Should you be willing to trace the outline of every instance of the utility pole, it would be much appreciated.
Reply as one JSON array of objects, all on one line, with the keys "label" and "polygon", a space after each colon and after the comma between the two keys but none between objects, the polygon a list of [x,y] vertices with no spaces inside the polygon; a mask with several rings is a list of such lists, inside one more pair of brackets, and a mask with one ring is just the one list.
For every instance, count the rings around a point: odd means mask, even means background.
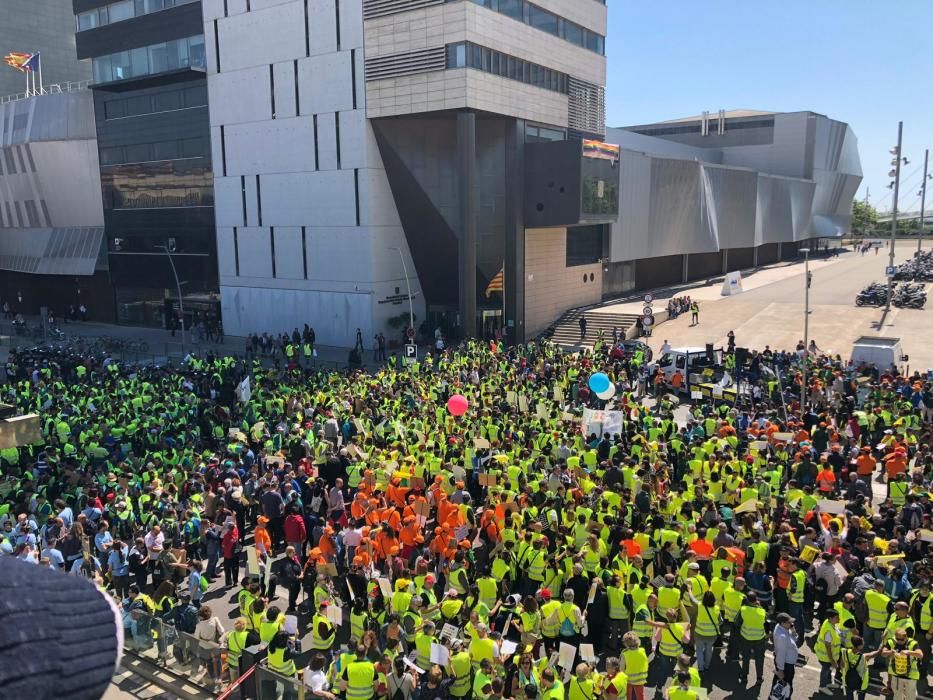
[{"label": "utility pole", "polygon": [[805,257],[805,288],[804,323],[804,350],[802,362],[801,411],[801,417],[803,417],[806,403],[807,385],[807,376],[809,349],[808,326],[809,328],[809,291],[811,282],[811,278],[809,270],[809,248],[802,248],[798,251],[804,253]]},{"label": "utility pole", "polygon": [[917,252],[920,253],[922,244],[922,237],[924,233],[925,203],[925,198],[927,187],[928,177],[928,163],[929,149],[926,148],[924,156],[924,171],[922,183],[921,198],[920,223],[918,238],[918,245]]},{"label": "utility pole", "polygon": [[[893,204],[889,256],[888,267],[893,269],[894,265],[898,207],[899,187],[902,159],[902,142],[903,122],[899,120],[898,127],[898,136],[894,162],[893,160],[894,170],[888,175],[893,175],[894,179],[893,186]],[[891,303],[893,292],[893,275],[887,275],[887,289],[885,309],[885,314],[890,312]]]}]

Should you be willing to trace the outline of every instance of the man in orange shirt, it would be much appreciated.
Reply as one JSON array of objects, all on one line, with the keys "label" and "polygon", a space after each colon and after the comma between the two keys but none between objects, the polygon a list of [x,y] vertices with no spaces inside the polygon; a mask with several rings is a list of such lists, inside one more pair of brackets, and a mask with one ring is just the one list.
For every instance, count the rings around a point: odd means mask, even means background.
[{"label": "man in orange shirt", "polygon": [[821,458],[821,467],[816,477],[816,484],[821,494],[827,497],[831,497],[835,490],[836,478],[833,470],[825,456]]},{"label": "man in orange shirt", "polygon": [[899,447],[890,454],[883,458],[888,481],[892,481],[898,474],[905,473],[907,469],[907,457],[906,452],[903,448]]},{"label": "man in orange shirt", "polygon": [[876,461],[871,454],[871,448],[867,446],[861,448],[861,452],[856,461],[856,466],[857,474],[861,477],[870,477],[873,473],[877,465]]}]

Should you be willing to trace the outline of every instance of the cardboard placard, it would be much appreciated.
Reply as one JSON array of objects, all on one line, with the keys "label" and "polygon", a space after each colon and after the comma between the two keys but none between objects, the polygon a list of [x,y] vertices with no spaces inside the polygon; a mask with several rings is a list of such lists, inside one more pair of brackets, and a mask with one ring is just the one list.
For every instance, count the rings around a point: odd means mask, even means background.
[{"label": "cardboard placard", "polygon": [[495,474],[485,473],[479,475],[479,485],[488,487],[491,486],[495,486],[497,482],[497,478]]},{"label": "cardboard placard", "polygon": [[835,515],[840,515],[845,513],[846,507],[845,501],[832,500],[826,499],[820,499],[817,504],[822,512],[824,512]]},{"label": "cardboard placard", "polygon": [[890,563],[897,560],[904,559],[906,554],[900,553],[895,555],[886,555],[874,557],[874,562],[876,566],[879,566]]},{"label": "cardboard placard", "polygon": [[421,517],[428,518],[430,515],[431,510],[431,506],[425,501],[420,500],[415,502],[413,509],[416,515]]},{"label": "cardboard placard", "polygon": [[919,531],[920,539],[925,542],[933,543],[933,530],[922,529]]},{"label": "cardboard placard", "polygon": [[523,394],[518,396],[518,402],[519,410],[523,413],[527,413],[529,410],[529,404],[527,396]]},{"label": "cardboard placard", "polygon": [[298,619],[296,615],[286,615],[284,623],[283,631],[290,635],[297,635],[298,631]]},{"label": "cardboard placard", "polygon": [[507,657],[513,654],[517,651],[518,647],[518,643],[513,641],[507,640],[501,640],[501,646],[497,649],[499,657]]},{"label": "cardboard placard", "polygon": [[458,627],[450,623],[445,623],[442,628],[440,635],[439,634],[440,639],[447,639],[452,640],[456,638],[458,634]]},{"label": "cardboard placard", "polygon": [[594,663],[598,661],[598,658],[595,653],[593,645],[588,643],[581,643],[579,648],[581,659],[589,663]]},{"label": "cardboard placard", "polygon": [[558,653],[557,666],[569,671],[573,668],[573,664],[577,653],[577,648],[574,646],[564,642],[560,642]]},{"label": "cardboard placard", "polygon": [[751,499],[746,501],[733,509],[733,514],[738,514],[748,512],[755,512],[757,508],[757,500]]},{"label": "cardboard placard", "polygon": [[757,440],[749,443],[749,449],[757,451],[762,451],[766,450],[768,446],[768,442],[765,440]]},{"label": "cardboard placard", "polygon": [[554,401],[559,403],[563,403],[564,399],[564,394],[563,389],[559,385],[555,385],[553,389],[553,397]]},{"label": "cardboard placard", "polygon": [[517,393],[514,391],[506,391],[506,400],[510,405],[515,406],[518,400],[517,397]]},{"label": "cardboard placard", "polygon": [[478,450],[481,449],[490,449],[490,443],[487,439],[483,438],[476,438],[474,442],[474,448]]},{"label": "cardboard placard", "polygon": [[538,402],[536,405],[536,417],[543,420],[547,420],[548,416],[548,412],[546,407],[543,402]]},{"label": "cardboard placard", "polygon": [[407,657],[403,657],[403,663],[411,670],[419,675],[426,673],[426,671],[417,666],[412,660]]},{"label": "cardboard placard", "polygon": [[803,549],[800,555],[800,559],[808,563],[812,564],[820,553],[819,549],[810,545],[806,545]]},{"label": "cardboard placard", "polygon": [[794,434],[789,432],[776,432],[771,435],[773,440],[783,442],[789,442],[793,440]]},{"label": "cardboard placard", "polygon": [[431,645],[430,660],[432,664],[436,664],[442,667],[446,667],[449,662],[449,651],[446,646],[440,644],[432,643]]},{"label": "cardboard placard", "polygon": [[380,590],[384,598],[387,599],[391,598],[392,594],[392,587],[389,579],[380,577],[381,578],[377,578],[377,582],[380,588]]},{"label": "cardboard placard", "polygon": [[326,614],[327,619],[330,620],[335,627],[341,627],[343,623],[343,618],[342,609],[340,606],[331,604],[327,607]]}]

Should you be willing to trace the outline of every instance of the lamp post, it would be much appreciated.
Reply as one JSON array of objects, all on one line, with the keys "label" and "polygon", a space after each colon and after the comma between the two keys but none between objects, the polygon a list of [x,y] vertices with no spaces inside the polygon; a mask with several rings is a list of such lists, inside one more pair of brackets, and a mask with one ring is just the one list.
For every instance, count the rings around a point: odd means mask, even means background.
[{"label": "lamp post", "polygon": [[393,247],[390,249],[397,251],[401,261],[406,282],[407,292],[409,305],[410,323],[410,328],[413,333],[415,329],[414,322],[412,293],[411,291],[410,280],[403,252],[400,247]]},{"label": "lamp post", "polygon": [[922,237],[924,233],[925,205],[925,198],[928,180],[932,178],[928,173],[928,163],[929,149],[926,149],[924,156],[924,172],[922,184],[921,195],[920,228],[919,226],[917,253],[921,252],[922,241]]},{"label": "lamp post", "polygon": [[[891,164],[894,168],[889,172],[889,176],[894,178],[889,187],[893,187],[893,203],[888,267],[893,269],[894,265],[898,207],[900,176],[902,162],[906,163],[906,159],[902,157],[902,143],[903,121],[898,123],[898,134],[897,145],[891,151],[893,158]],[[885,314],[890,312],[891,303],[893,292],[893,275],[887,275],[887,289],[885,309]]]},{"label": "lamp post", "polygon": [[810,248],[802,248],[798,250],[805,255],[805,299],[804,318],[804,351],[802,359],[801,412],[802,418],[806,402],[807,382],[807,364],[809,351],[808,346],[809,340],[808,336],[809,320],[809,291],[811,279],[808,265]]},{"label": "lamp post", "polygon": [[181,284],[178,277],[172,254],[168,247],[164,245],[158,245],[155,247],[164,250],[168,258],[175,279],[179,302],[180,321],[182,342],[182,352],[183,358],[186,353],[186,339],[185,320]]}]

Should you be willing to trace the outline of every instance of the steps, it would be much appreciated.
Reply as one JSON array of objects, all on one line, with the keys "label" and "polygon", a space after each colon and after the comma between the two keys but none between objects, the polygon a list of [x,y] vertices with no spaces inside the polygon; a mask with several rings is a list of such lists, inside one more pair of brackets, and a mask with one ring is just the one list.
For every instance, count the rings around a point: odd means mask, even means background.
[{"label": "steps", "polygon": [[[591,349],[600,331],[602,331],[606,339],[611,340],[613,328],[617,330],[619,337],[623,337],[628,329],[636,324],[638,314],[618,314],[601,312],[597,309],[589,310],[573,309],[564,313],[545,334],[556,344],[566,349]],[[581,340],[579,321],[581,315],[585,316],[587,323],[586,338]]]}]

